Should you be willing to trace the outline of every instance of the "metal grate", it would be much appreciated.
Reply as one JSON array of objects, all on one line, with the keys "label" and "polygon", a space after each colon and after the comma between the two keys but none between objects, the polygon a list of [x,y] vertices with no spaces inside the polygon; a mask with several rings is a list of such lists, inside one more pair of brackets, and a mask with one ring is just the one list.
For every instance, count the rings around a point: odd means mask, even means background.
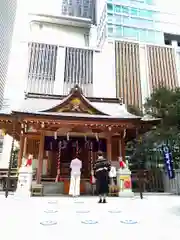
[{"label": "metal grate", "polygon": [[58,47],[55,45],[44,44],[31,42],[30,44],[29,42],[29,66],[28,75],[27,92],[42,93],[52,94],[53,92],[55,78],[56,68],[57,51]]},{"label": "metal grate", "polygon": [[77,84],[81,87],[83,91],[86,96],[92,96],[93,86],[93,51],[91,50],[80,49],[74,48],[66,48],[65,68],[64,79],[64,93],[65,95],[69,93],[70,89],[76,84]]}]

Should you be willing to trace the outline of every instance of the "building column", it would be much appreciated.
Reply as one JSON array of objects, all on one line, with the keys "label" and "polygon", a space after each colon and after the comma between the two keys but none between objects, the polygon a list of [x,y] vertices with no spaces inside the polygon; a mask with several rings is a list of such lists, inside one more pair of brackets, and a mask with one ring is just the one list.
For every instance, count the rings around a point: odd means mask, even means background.
[{"label": "building column", "polygon": [[107,143],[107,159],[108,161],[112,161],[112,137],[110,136],[108,136],[106,141]]},{"label": "building column", "polygon": [[20,168],[22,164],[22,160],[24,151],[24,147],[25,137],[24,135],[20,135],[20,147],[18,155],[18,160],[17,167]]},{"label": "building column", "polygon": [[37,184],[40,184],[41,182],[41,178],[43,166],[44,149],[44,133],[42,130],[41,134],[39,147],[38,162],[37,172],[37,176],[36,180]]}]

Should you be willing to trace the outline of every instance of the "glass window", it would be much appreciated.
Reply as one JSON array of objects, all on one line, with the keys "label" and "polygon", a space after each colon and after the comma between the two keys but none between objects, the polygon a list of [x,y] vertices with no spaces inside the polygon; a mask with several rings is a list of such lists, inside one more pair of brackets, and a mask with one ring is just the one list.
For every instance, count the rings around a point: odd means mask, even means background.
[{"label": "glass window", "polygon": [[113,11],[113,4],[108,3],[107,6],[107,10],[109,11]]},{"label": "glass window", "polygon": [[152,18],[153,16],[153,11],[140,9],[139,14],[139,16],[148,18]]},{"label": "glass window", "polygon": [[123,28],[123,35],[125,38],[134,39],[132,40],[137,40],[138,38],[138,30],[136,28],[124,27]]},{"label": "glass window", "polygon": [[116,37],[122,37],[123,35],[123,27],[121,26],[116,26],[115,30],[116,34],[115,32]]},{"label": "glass window", "polygon": [[129,25],[130,23],[130,18],[125,16],[122,16],[122,23],[125,24]]},{"label": "glass window", "polygon": [[155,41],[155,32],[153,31],[148,30],[147,33],[147,38],[148,42],[154,43]]},{"label": "glass window", "polygon": [[113,20],[113,14],[108,13],[108,22],[112,22]]},{"label": "glass window", "polygon": [[156,31],[155,33],[155,37],[156,43],[162,43],[160,44],[164,43],[164,37],[162,36],[164,36],[162,32]]},{"label": "glass window", "polygon": [[129,7],[122,6],[122,13],[127,14],[129,14]]},{"label": "glass window", "polygon": [[143,29],[140,29],[139,32],[139,40],[143,42],[146,42],[147,40],[147,30]]},{"label": "glass window", "polygon": [[121,6],[117,5],[116,6],[115,4],[114,9],[116,13],[120,13],[121,11]]},{"label": "glass window", "polygon": [[152,0],[145,0],[145,3],[151,5],[155,4],[154,3],[154,1]]},{"label": "glass window", "polygon": [[130,14],[134,16],[138,16],[139,12],[139,9],[135,8],[130,8]]},{"label": "glass window", "polygon": [[113,27],[112,26],[108,26],[108,33],[113,33]]},{"label": "glass window", "polygon": [[113,18],[114,22],[117,24],[121,24],[122,22],[122,17],[119,15],[115,15]]}]

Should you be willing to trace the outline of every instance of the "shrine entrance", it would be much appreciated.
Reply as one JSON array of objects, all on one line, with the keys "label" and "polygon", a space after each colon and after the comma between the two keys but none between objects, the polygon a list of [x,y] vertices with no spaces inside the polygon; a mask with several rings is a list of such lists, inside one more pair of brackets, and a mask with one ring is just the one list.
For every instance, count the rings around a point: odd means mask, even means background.
[{"label": "shrine entrance", "polygon": [[[70,137],[60,136],[55,139],[52,137],[46,136],[45,139],[45,151],[51,152],[50,154],[51,158],[48,159],[49,163],[48,162],[47,177],[49,179],[55,179],[57,175],[57,169],[59,158],[61,163],[60,165],[61,179],[69,179],[70,177],[70,164],[71,160],[77,156],[82,162],[82,166],[81,177],[83,179],[89,180],[91,174],[92,166],[96,158],[97,153],[99,150],[103,151],[106,156],[106,139],[98,139],[91,137]],[[44,179],[45,181],[45,177],[44,175]]]}]

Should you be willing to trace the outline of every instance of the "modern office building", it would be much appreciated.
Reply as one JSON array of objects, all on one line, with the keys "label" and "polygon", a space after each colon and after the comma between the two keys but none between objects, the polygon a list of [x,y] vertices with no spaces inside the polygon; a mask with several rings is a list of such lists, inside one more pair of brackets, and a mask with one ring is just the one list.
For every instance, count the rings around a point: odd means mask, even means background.
[{"label": "modern office building", "polygon": [[8,68],[9,54],[10,52],[12,39],[14,26],[15,18],[16,14],[17,0],[1,0],[0,3],[0,108],[2,107],[3,101],[4,91],[7,75]]},{"label": "modern office building", "polygon": [[143,1],[135,0],[124,0],[122,1],[108,0],[100,3],[102,7],[97,10],[101,12],[99,12],[98,17],[98,44],[102,46],[102,39],[101,32],[106,31],[104,35],[110,39],[126,39],[134,41],[147,42],[154,43],[158,43],[162,44],[164,39],[163,34],[159,25],[161,12],[156,7],[153,0],[141,0]]}]

